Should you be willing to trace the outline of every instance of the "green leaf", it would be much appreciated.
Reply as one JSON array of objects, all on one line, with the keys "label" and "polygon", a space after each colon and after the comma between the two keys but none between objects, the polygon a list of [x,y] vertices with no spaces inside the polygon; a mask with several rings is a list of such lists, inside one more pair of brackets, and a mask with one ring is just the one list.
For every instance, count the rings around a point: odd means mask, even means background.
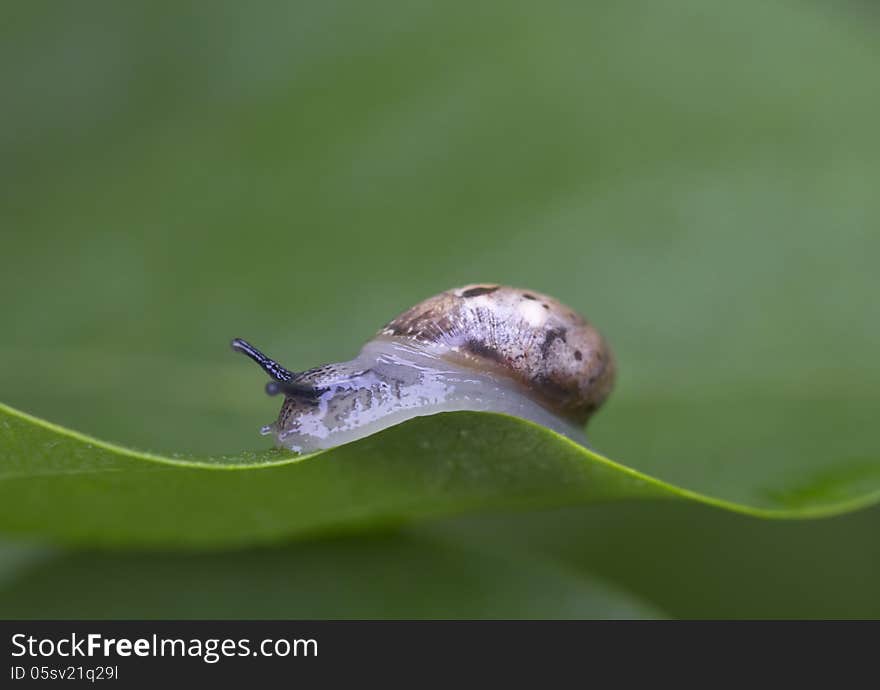
[{"label": "green leaf", "polygon": [[825,520],[766,521],[685,502],[630,501],[570,507],[533,513],[473,516],[422,526],[432,536],[467,535],[470,540],[499,549],[527,549],[537,560],[551,559],[587,575],[611,582],[644,601],[650,601],[674,618],[813,618],[817,619],[846,618],[877,619],[880,615],[880,550],[877,537],[880,526],[880,506]]},{"label": "green leaf", "polygon": [[343,527],[358,527],[488,508],[549,506],[620,498],[651,497],[685,498],[764,517],[809,517],[846,512],[880,500],[880,463],[868,463],[823,475],[806,488],[798,484],[769,494],[753,505],[739,504],[666,483],[609,460],[532,423],[500,415],[480,413],[451,413],[419,418],[354,443],[302,457],[274,451],[214,459],[172,458],[140,453],[94,440],[4,407],[0,407],[0,529],[81,543],[102,544],[218,545],[251,543]]},{"label": "green leaf", "polygon": [[661,618],[659,609],[580,570],[521,550],[498,549],[484,543],[473,544],[457,535],[437,535],[407,531],[302,542],[294,545],[219,553],[119,552],[46,553],[23,564],[20,552],[0,547],[0,575],[7,555],[15,570],[0,583],[0,616],[7,618],[405,618]]},{"label": "green leaf", "polygon": [[[802,515],[841,509],[876,490],[880,325],[877,313],[880,197],[877,193],[880,100],[877,16],[857,3],[676,0],[668,3],[551,2],[513,7],[497,0],[470,5],[394,1],[247,4],[221,0],[210,14],[185,4],[96,1],[65,8],[23,4],[0,21],[0,241],[0,399],[13,406],[127,448],[204,458],[281,459],[276,453],[240,454],[278,410],[260,391],[261,377],[227,351],[231,336],[248,337],[292,369],[350,358],[379,325],[418,300],[456,284],[492,280],[548,292],[583,312],[610,338],[620,364],[620,385],[589,431],[594,448],[635,470],[721,501]],[[3,497],[30,511],[9,516],[8,531],[48,536],[72,520],[66,540],[121,544],[134,523],[183,546],[188,522],[218,526],[201,544],[239,543],[293,534],[277,517],[314,515],[314,530],[412,517],[427,486],[438,512],[556,504],[560,471],[574,476],[566,502],[582,502],[585,476],[598,473],[600,490],[626,476],[524,424],[469,415],[417,422],[344,451],[257,471],[172,468],[62,434],[4,415],[19,438],[65,450],[46,466],[57,472],[73,458],[127,470],[4,480]],[[499,518],[535,546],[552,530],[560,558],[619,583],[676,615],[812,612],[825,617],[877,610],[876,510],[820,522],[758,521],[686,502],[615,502],[570,508],[567,526],[524,512]],[[486,473],[470,504],[439,505],[445,465],[413,444],[434,440],[452,450],[450,471]],[[476,466],[455,455],[510,441],[544,449],[540,458],[489,454]],[[285,479],[334,472],[320,492],[338,499],[323,512]],[[392,514],[355,517],[348,503],[369,497],[394,498]],[[44,464],[45,454],[8,455],[16,473]],[[527,468],[531,475],[507,476],[499,466]],[[264,517],[253,514],[255,496],[266,496]],[[396,448],[400,456],[357,462]],[[652,495],[657,485],[632,483]]]}]

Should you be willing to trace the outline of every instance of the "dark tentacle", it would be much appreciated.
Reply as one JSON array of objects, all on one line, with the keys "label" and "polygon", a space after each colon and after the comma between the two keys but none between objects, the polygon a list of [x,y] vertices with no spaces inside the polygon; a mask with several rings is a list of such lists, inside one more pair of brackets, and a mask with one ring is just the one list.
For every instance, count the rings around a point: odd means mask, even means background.
[{"label": "dark tentacle", "polygon": [[288,382],[296,375],[265,355],[255,347],[246,341],[240,338],[235,338],[231,343],[232,349],[245,355],[254,361],[269,375],[278,382]]}]

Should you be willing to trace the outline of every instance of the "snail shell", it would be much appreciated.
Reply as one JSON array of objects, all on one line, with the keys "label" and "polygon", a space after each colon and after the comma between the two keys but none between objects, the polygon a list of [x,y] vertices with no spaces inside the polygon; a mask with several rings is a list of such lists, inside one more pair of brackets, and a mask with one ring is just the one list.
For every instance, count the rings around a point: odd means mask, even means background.
[{"label": "snail shell", "polygon": [[599,332],[574,311],[554,299],[536,292],[492,284],[477,284],[446,291],[417,304],[384,326],[352,361],[325,365],[302,372],[290,372],[241,339],[233,340],[233,348],[253,358],[274,379],[266,387],[270,394],[284,393],[285,399],[277,421],[263,428],[263,434],[275,434],[277,445],[302,453],[350,442],[416,416],[456,410],[494,411],[529,419],[583,443],[583,426],[604,401],[613,386],[615,369],[611,351]]}]

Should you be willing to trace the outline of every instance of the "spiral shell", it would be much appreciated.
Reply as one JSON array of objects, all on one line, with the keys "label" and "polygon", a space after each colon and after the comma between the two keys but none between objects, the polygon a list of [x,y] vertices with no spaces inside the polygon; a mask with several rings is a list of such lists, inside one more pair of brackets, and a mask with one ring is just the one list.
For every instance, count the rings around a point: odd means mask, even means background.
[{"label": "spiral shell", "polygon": [[612,389],[615,375],[614,361],[609,347],[598,331],[573,310],[551,297],[536,292],[492,284],[475,284],[441,293],[416,305],[397,317],[378,332],[379,337],[408,338],[443,352],[443,357],[476,367],[493,367],[499,374],[512,377],[542,399],[543,403],[560,414],[582,424],[598,409]]}]

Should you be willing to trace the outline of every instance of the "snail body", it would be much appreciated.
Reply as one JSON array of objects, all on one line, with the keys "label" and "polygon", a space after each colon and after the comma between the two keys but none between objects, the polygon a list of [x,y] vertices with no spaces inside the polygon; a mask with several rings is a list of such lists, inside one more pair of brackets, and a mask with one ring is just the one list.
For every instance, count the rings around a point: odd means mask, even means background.
[{"label": "snail body", "polygon": [[597,330],[576,313],[550,297],[533,292],[492,284],[479,284],[446,291],[417,304],[384,326],[351,361],[325,365],[301,372],[290,372],[241,339],[233,340],[233,348],[252,358],[274,379],[267,384],[268,393],[285,395],[277,421],[263,428],[263,434],[274,434],[277,446],[303,453],[347,443],[417,416],[460,410],[501,412],[533,421],[583,443],[583,428],[589,417],[598,409],[613,387],[614,363],[609,347]]}]

